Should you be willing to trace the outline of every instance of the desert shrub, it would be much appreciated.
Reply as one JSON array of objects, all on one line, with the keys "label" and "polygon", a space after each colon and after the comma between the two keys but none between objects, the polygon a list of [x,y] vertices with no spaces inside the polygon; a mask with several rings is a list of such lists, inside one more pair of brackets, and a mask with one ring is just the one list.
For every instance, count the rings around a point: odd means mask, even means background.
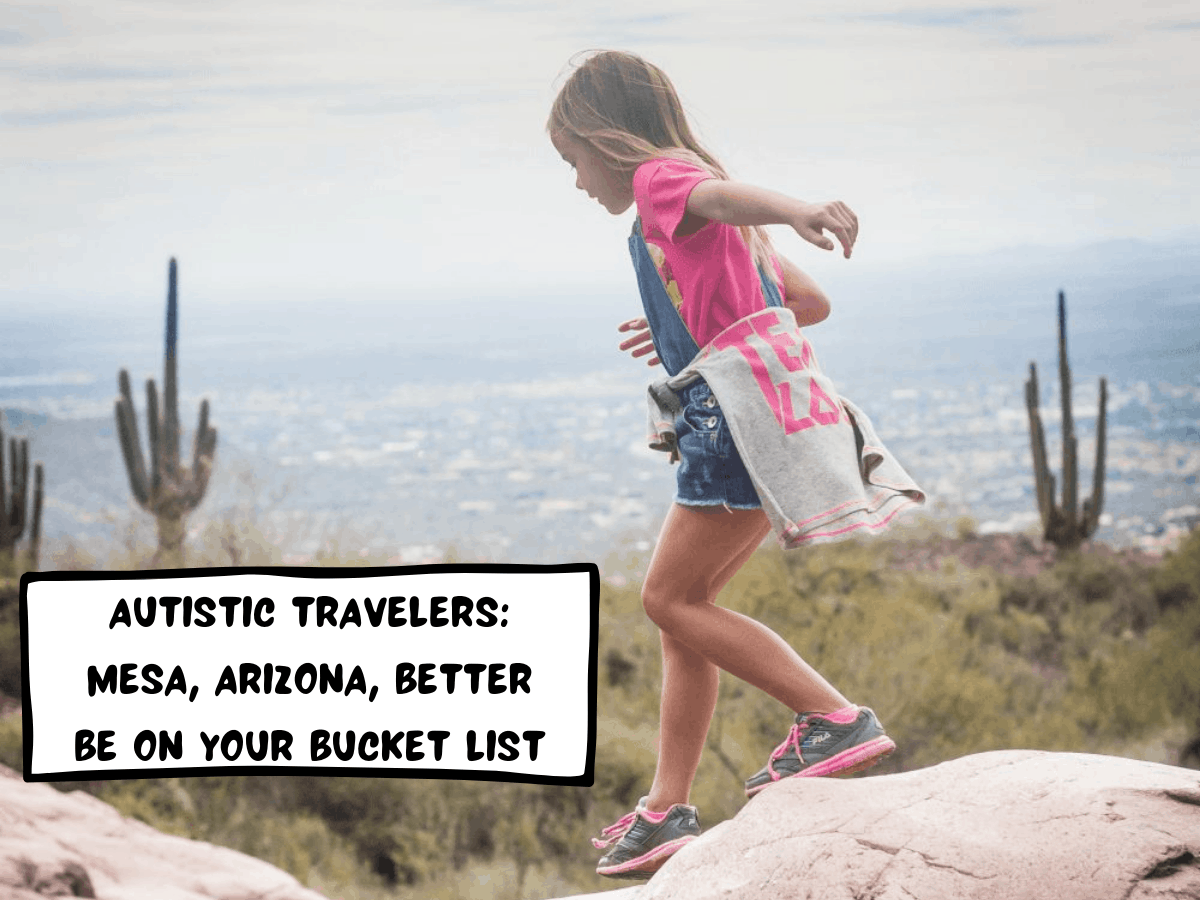
[{"label": "desert shrub", "polygon": [[19,620],[19,587],[17,581],[7,581],[0,584],[0,694],[16,698],[21,698],[22,672]]},{"label": "desert shrub", "polygon": [[336,884],[371,883],[371,876],[350,843],[335,833],[321,817],[261,802],[261,783],[276,779],[233,778],[218,777],[193,779],[153,779],[73,784],[69,788],[84,787],[96,793],[124,815],[143,821],[164,832],[233,847],[287,871],[304,883]]},{"label": "desert shrub", "polygon": [[1146,642],[1138,646],[1132,654],[1131,677],[1145,683],[1144,690],[1160,698],[1170,712],[1195,728],[1200,728],[1200,602],[1194,602],[1181,608],[1168,610],[1148,636]]},{"label": "desert shrub", "polygon": [[11,715],[0,718],[0,764],[8,767],[19,773],[23,771],[23,735],[21,719],[19,715]]},{"label": "desert shrub", "polygon": [[1052,574],[1042,573],[1033,577],[1012,577],[1005,580],[1001,589],[999,612],[1004,614],[1011,610],[1017,610],[1040,618],[1045,621],[1055,641],[1060,637],[1059,624],[1062,616],[1070,606],[1070,599],[1063,591],[1059,582]]},{"label": "desert shrub", "polygon": [[[1068,556],[1033,578],[1020,578],[947,560],[938,571],[902,571],[891,564],[896,547],[887,540],[853,541],[792,553],[763,549],[734,577],[718,602],[771,626],[850,700],[874,707],[901,749],[875,772],[902,771],[977,752],[1012,748],[1137,753],[1151,735],[1200,720],[1200,540],[1194,535],[1152,571],[1111,554]],[[639,577],[631,572],[625,582],[601,582],[596,782],[590,789],[480,782],[278,776],[157,779],[84,785],[128,813],[174,833],[236,847],[267,859],[333,896],[374,900],[378,897],[557,896],[599,890],[589,836],[627,812],[650,787],[655,765],[661,671],[659,633],[642,610]],[[707,828],[735,814],[744,804],[742,782],[760,767],[791,725],[792,711],[737,679],[722,674],[718,704],[692,794]],[[380,564],[342,542],[329,541],[316,560],[327,565]],[[19,718],[0,721],[0,762],[20,752]],[[229,565],[228,533],[215,529],[213,565]],[[0,609],[0,679],[6,657],[4,618]]]},{"label": "desert shrub", "polygon": [[[849,542],[786,556],[786,578],[755,578],[755,561],[749,566],[743,596],[730,597],[730,605],[756,615],[777,631],[851,700],[874,706],[901,748],[883,770],[908,769],[975,752],[1016,747],[1056,750],[1090,750],[1098,739],[1117,747],[1133,735],[1162,725],[1170,714],[1148,672],[1161,667],[1145,639],[1158,613],[1146,573],[1113,556],[1069,558],[1034,578],[1016,579],[985,569],[970,569],[950,560],[938,572],[900,572],[888,568],[885,555],[869,543]],[[753,701],[745,711],[757,731],[749,743],[759,745],[779,740],[783,732],[776,712]],[[780,563],[774,561],[758,567],[759,575]]]},{"label": "desert shrub", "polygon": [[1155,569],[1151,581],[1151,587],[1160,609],[1183,607],[1200,603],[1200,529],[1196,529],[1172,552],[1168,553],[1160,566]]},{"label": "desert shrub", "polygon": [[1157,618],[1158,609],[1149,573],[1144,565],[1118,556],[1101,553],[1076,552],[1067,555],[1056,565],[1054,570],[1062,589],[1071,599],[1074,605],[1103,603],[1109,607],[1104,629],[1111,634],[1119,634],[1128,629],[1138,633],[1144,632]]},{"label": "desert shrub", "polygon": [[15,698],[21,697],[22,687],[22,664],[19,622],[14,618],[7,618],[0,612],[0,693]]},{"label": "desert shrub", "polygon": [[207,522],[188,548],[188,560],[190,565],[207,567],[268,566],[282,566],[283,552],[279,546],[271,542],[262,532],[257,522],[238,518],[223,518]]},{"label": "desert shrub", "polygon": [[656,756],[657,718],[630,725],[610,716],[605,716],[597,721],[596,780],[594,793],[613,804],[612,811],[621,806],[620,815],[632,808],[649,787]]}]

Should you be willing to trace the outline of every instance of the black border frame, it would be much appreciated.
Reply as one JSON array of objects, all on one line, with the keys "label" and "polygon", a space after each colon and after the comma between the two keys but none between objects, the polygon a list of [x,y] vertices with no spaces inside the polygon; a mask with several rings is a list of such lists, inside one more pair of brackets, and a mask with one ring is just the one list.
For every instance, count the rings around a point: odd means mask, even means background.
[{"label": "black border frame", "polygon": [[[549,565],[480,563],[371,567],[294,567],[276,566],[82,572],[29,572],[21,575],[19,605],[22,669],[23,780],[29,782],[101,781],[142,778],[285,774],[332,777],[406,778],[520,783],[593,787],[595,774],[599,604],[599,569],[596,563],[574,563]],[[588,675],[588,734],[583,773],[577,776],[543,776],[459,769],[387,768],[287,765],[228,765],[143,769],[81,770],[31,775],[35,715],[30,692],[28,634],[28,588],[35,582],[73,582],[214,577],[233,575],[274,575],[303,579],[353,578],[455,573],[466,574],[513,573],[538,574],[588,573],[590,625]]]}]

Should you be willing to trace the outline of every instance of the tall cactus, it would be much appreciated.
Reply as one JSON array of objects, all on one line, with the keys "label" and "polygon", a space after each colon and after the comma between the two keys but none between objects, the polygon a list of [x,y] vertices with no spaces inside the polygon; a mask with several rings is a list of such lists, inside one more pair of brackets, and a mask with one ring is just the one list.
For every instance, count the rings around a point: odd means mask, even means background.
[{"label": "tall cactus", "polygon": [[1055,501],[1055,480],[1048,467],[1044,433],[1039,412],[1039,390],[1035,363],[1030,362],[1030,377],[1025,385],[1027,406],[1029,417],[1033,464],[1038,505],[1045,539],[1061,549],[1074,549],[1094,534],[1098,526],[1103,500],[1106,436],[1107,383],[1105,378],[1100,378],[1100,399],[1097,426],[1092,496],[1084,501],[1080,513],[1077,508],[1078,495],[1077,478],[1077,443],[1072,412],[1071,373],[1067,357],[1065,299],[1061,290],[1058,294],[1058,337],[1060,388],[1062,411],[1063,473],[1063,496],[1061,508]]},{"label": "tall cactus", "polygon": [[[28,440],[9,439],[9,452],[11,471],[7,490],[4,478],[5,463],[3,429],[0,427],[0,557],[6,562],[15,562],[17,557],[16,544],[23,535],[28,520],[27,509],[29,497],[29,453]],[[27,569],[37,571],[40,540],[41,518],[43,498],[43,467],[39,462],[35,467],[35,476]]]},{"label": "tall cactus", "polygon": [[148,471],[142,452],[127,369],[119,370],[120,397],[114,402],[117,426],[131,489],[138,503],[157,519],[158,547],[153,564],[165,568],[177,568],[184,564],[183,545],[184,529],[183,520],[202,500],[211,474],[218,435],[208,424],[209,408],[207,399],[201,402],[198,428],[194,437],[192,467],[180,466],[180,432],[177,402],[177,267],[175,258],[170,259],[166,321],[163,407],[161,417],[154,379],[147,380],[147,416],[150,466]]}]

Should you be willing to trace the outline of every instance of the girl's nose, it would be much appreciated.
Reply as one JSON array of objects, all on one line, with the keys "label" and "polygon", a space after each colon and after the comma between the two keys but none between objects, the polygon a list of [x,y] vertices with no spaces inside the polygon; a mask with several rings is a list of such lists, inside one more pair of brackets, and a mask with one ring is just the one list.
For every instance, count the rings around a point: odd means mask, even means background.
[{"label": "girl's nose", "polygon": [[577,189],[583,190],[584,188],[582,184],[581,176],[577,173],[576,185]]}]

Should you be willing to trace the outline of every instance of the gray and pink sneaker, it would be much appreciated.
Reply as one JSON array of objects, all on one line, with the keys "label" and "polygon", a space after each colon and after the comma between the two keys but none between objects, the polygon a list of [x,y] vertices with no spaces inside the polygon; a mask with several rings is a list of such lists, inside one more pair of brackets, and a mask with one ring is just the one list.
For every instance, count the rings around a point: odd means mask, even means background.
[{"label": "gray and pink sneaker", "polygon": [[895,750],[897,746],[885,733],[874,712],[866,707],[850,706],[829,714],[805,713],[798,715],[787,737],[772,753],[767,765],[746,782],[746,795],[751,797],[772,784],[791,776],[814,777],[852,774],[871,767]]},{"label": "gray and pink sneaker", "polygon": [[696,808],[685,804],[675,804],[664,812],[657,813],[645,810],[646,797],[642,797],[634,811],[603,830],[600,840],[593,837],[592,842],[597,849],[612,847],[598,863],[597,874],[610,877],[648,879],[676,852],[699,835],[701,830]]}]

